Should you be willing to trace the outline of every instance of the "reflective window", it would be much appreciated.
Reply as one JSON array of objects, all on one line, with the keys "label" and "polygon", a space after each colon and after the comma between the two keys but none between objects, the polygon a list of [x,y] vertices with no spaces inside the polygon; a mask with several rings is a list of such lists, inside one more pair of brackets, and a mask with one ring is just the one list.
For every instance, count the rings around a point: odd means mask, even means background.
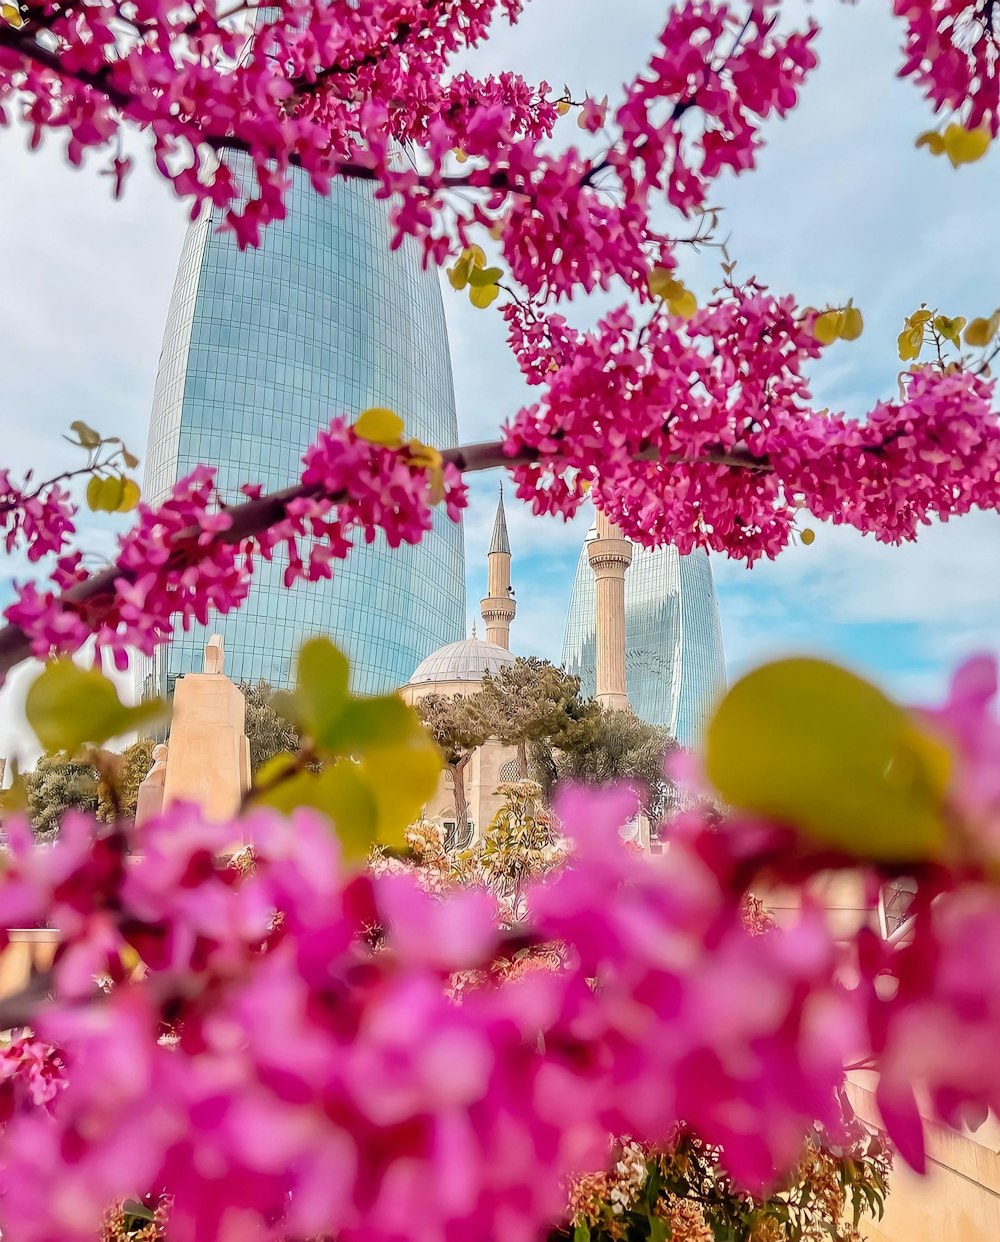
[{"label": "reflective window", "polygon": [[[240,253],[231,234],[218,232],[218,217],[194,223],[186,236],[169,311],[154,397],[144,491],[151,502],[161,501],[176,480],[202,462],[219,466],[218,481],[225,499],[237,502],[242,482],[261,482],[267,490],[287,486],[299,477],[301,453],[334,413],[353,418],[365,407],[383,404],[399,412],[409,433],[442,448],[458,441],[448,341],[437,273],[422,270],[418,247],[408,244],[392,252],[386,209],[363,184],[336,184],[326,199],[301,180],[294,185],[286,221],[267,228],[261,248]],[[202,669],[203,647],[211,631],[224,635],[227,673],[236,681],[263,678],[276,687],[290,684],[295,650],[309,635],[331,634],[351,655],[355,691],[375,694],[405,682],[425,655],[464,636],[465,572],[462,531],[441,514],[420,546],[391,551],[382,540],[356,547],[329,582],[282,588],[283,564],[258,563],[251,598],[240,610],[183,633],[135,669],[142,692],[165,693],[178,675]]]}]

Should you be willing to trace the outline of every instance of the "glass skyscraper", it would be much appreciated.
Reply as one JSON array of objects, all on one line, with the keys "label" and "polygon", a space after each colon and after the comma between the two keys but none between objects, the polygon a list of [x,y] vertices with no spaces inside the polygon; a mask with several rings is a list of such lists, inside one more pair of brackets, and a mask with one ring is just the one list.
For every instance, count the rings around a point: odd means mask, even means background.
[{"label": "glass skyscraper", "polygon": [[[721,624],[708,554],[700,550],[682,557],[672,545],[649,550],[633,544],[633,559],[625,574],[626,642],[626,673],[629,704],[637,715],[651,724],[662,726],[684,747],[695,747],[706,719],[726,686]],[[586,547],[595,534],[592,528],[581,552],[568,609],[562,656],[566,669],[580,677],[584,694],[594,695],[596,686],[595,582]]]},{"label": "glass skyscraper", "polygon": [[[219,233],[216,213],[193,224],[186,235],[168,316],[153,403],[144,493],[153,504],[163,499],[176,479],[201,462],[219,466],[218,481],[225,500],[237,502],[242,482],[261,482],[267,490],[288,486],[299,478],[302,452],[334,413],[351,419],[368,406],[387,406],[403,417],[406,433],[441,448],[457,442],[457,423],[443,302],[435,270],[423,271],[417,247],[408,243],[392,253],[386,207],[363,183],[335,183],[328,198],[318,195],[304,179],[296,181],[289,198],[287,219],[266,229],[260,249],[238,252],[232,233]],[[283,589],[280,553],[271,565],[259,561],[250,598],[241,609],[177,636],[137,668],[139,694],[166,694],[179,674],[201,670],[203,647],[211,631],[224,635],[227,674],[237,681],[264,679],[276,688],[290,684],[297,647],[310,635],[329,634],[349,653],[355,691],[375,694],[405,683],[419,661],[438,647],[464,637],[465,574],[462,530],[440,514],[421,545],[390,551],[382,539],[357,545],[345,562],[333,562],[334,580]]]}]

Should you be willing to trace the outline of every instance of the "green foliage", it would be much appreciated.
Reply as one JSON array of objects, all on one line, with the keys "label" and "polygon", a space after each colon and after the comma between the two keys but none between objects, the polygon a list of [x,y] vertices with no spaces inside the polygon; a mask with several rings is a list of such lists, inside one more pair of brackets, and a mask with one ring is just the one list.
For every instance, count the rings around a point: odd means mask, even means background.
[{"label": "green foliage", "polygon": [[646,723],[630,712],[607,711],[591,700],[582,715],[560,737],[558,748],[546,742],[536,743],[532,749],[533,772],[548,796],[557,783],[565,780],[595,786],[626,782],[633,784],[639,791],[644,811],[652,817],[661,814],[672,791],[663,773],[663,758],[676,744],[666,730]]},{"label": "green foliage", "polygon": [[76,809],[96,816],[98,808],[98,772],[92,764],[74,760],[67,751],[41,755],[33,771],[24,775],[27,814],[36,836],[45,839],[57,835],[61,818],[68,809]]},{"label": "green foliage", "polygon": [[464,783],[464,771],[474,752],[490,735],[490,724],[481,694],[446,696],[432,693],[420,700],[416,708],[420,721],[438,747],[446,765],[452,774],[456,823],[459,843],[465,836],[464,827],[469,819]]},{"label": "green foliage", "polygon": [[391,845],[402,844],[405,826],[414,820],[435,788],[440,771],[440,755],[413,711],[396,696],[358,697],[349,693],[349,668],[346,658],[327,639],[313,639],[304,644],[299,654],[296,691],[282,704],[303,740],[295,753],[279,751],[260,768],[250,795],[252,801],[269,805],[287,813],[299,806],[310,806],[332,819],[346,856],[355,859],[365,858],[376,841]]},{"label": "green foliage", "polygon": [[268,761],[281,752],[293,753],[298,750],[300,742],[299,732],[294,723],[279,711],[275,704],[276,697],[270,686],[265,681],[261,680],[256,683],[242,683],[239,687],[244,696],[246,708],[245,731],[249,742],[251,771],[255,775]]},{"label": "green foliage", "polygon": [[109,739],[129,732],[163,715],[163,705],[154,699],[131,707],[121,704],[115,685],[96,668],[82,668],[66,657],[49,662],[28,689],[24,713],[45,751],[75,750],[87,743],[100,745]]},{"label": "green foliage", "polygon": [[152,764],[152,753],[155,743],[150,739],[141,739],[126,748],[120,755],[102,752],[98,756],[101,762],[97,816],[101,821],[110,822],[117,820],[134,821],[136,812],[139,785],[148,773]]},{"label": "green foliage", "polygon": [[763,666],[739,681],[724,698],[709,726],[705,756],[706,772],[719,793],[733,807],[790,823],[813,841],[864,858],[898,862],[920,861],[939,856],[945,844],[944,798],[951,770],[948,750],[921,727],[911,715],[861,678],[818,659],[786,659]]},{"label": "green foliage", "polygon": [[629,1143],[617,1144],[610,1172],[577,1179],[571,1190],[568,1224],[550,1234],[550,1242],[647,1242],[672,1238],[692,1242],[815,1242],[822,1237],[834,1242],[861,1242],[858,1227],[864,1217],[881,1218],[892,1160],[879,1139],[852,1120],[852,1139],[846,1147],[823,1146],[816,1138],[808,1142],[799,1163],[782,1188],[764,1200],[734,1189],[720,1161],[721,1153],[683,1131],[669,1148],[656,1150]]},{"label": "green foliage", "polygon": [[547,741],[553,748],[559,748],[573,736],[587,709],[580,697],[580,680],[543,659],[519,657],[514,663],[494,675],[486,673],[478,701],[493,736],[505,744],[518,748],[519,779],[528,778],[527,747],[529,743]]}]

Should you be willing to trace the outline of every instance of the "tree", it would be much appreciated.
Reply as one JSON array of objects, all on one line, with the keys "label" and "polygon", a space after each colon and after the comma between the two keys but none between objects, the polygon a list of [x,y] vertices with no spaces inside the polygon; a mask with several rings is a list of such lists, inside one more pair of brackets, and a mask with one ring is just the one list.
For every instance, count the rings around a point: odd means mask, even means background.
[{"label": "tree", "polygon": [[504,744],[517,748],[518,779],[528,779],[528,743],[546,741],[556,747],[574,732],[574,727],[585,714],[586,710],[580,698],[580,680],[544,660],[533,657],[518,657],[513,664],[494,674],[487,672],[483,679],[481,695],[482,708],[489,721],[491,734]]},{"label": "tree", "polygon": [[251,770],[255,775],[269,759],[281,752],[295,752],[299,745],[299,733],[294,723],[275,708],[273,690],[265,681],[261,680],[256,683],[240,683],[240,689],[244,696],[246,705],[245,731],[249,742]]},{"label": "tree", "polygon": [[646,723],[629,711],[608,711],[592,702],[586,727],[564,737],[562,746],[558,747],[543,740],[536,742],[532,756],[538,777],[548,795],[560,780],[599,786],[626,782],[634,784],[639,793],[645,813],[654,818],[662,814],[670,787],[663,768],[665,756],[677,746],[666,730]]},{"label": "tree", "polygon": [[98,818],[107,822],[113,821],[117,818],[130,821],[135,819],[139,786],[150,770],[155,742],[150,739],[140,739],[126,748],[119,756],[105,751],[100,752],[104,758],[102,778],[99,783],[99,803],[97,813]]},{"label": "tree", "polygon": [[91,764],[74,760],[66,751],[42,755],[31,772],[25,774],[26,810],[34,832],[40,839],[50,839],[56,836],[63,815],[69,808],[96,815],[98,807],[98,773]]},{"label": "tree", "polygon": [[455,695],[450,697],[429,693],[417,703],[417,711],[421,721],[440,749],[447,769],[452,777],[456,833],[453,844],[460,846],[468,841],[468,806],[464,777],[465,771],[476,749],[482,745],[490,735],[490,727],[479,695]]}]

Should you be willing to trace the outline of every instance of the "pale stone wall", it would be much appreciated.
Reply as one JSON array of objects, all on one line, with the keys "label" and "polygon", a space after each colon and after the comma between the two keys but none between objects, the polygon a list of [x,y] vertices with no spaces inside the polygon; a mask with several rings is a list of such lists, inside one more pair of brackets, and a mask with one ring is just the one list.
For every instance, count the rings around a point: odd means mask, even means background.
[{"label": "pale stone wall", "polygon": [[[992,1117],[974,1133],[960,1133],[926,1120],[927,1172],[923,1177],[914,1173],[898,1157],[891,1177],[883,1220],[866,1223],[865,1233],[869,1242],[998,1242],[1000,1238],[1000,1124]],[[878,1109],[871,1089],[855,1080],[861,1075],[853,1076],[848,1086],[849,1097],[859,1116],[870,1124],[879,1127]]]},{"label": "pale stone wall", "polygon": [[9,931],[10,943],[0,955],[0,997],[12,995],[21,991],[28,984],[33,968],[38,971],[47,970],[51,964],[59,938],[59,932],[51,929],[17,929]]}]

